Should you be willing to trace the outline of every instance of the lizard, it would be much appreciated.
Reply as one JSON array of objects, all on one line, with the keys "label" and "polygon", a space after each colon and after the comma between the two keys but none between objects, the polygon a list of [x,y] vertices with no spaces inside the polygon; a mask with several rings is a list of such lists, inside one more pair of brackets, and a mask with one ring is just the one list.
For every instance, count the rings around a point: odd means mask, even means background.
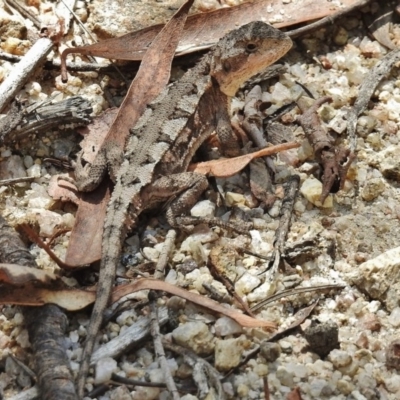
[{"label": "lizard", "polygon": [[[90,191],[98,186],[107,172],[115,184],[107,209],[102,240],[102,252],[96,296],[84,346],[77,380],[78,396],[82,398],[96,336],[102,324],[104,311],[107,307],[115,278],[116,268],[127,233],[135,224],[139,215],[148,208],[172,198],[166,210],[167,221],[173,228],[193,224],[193,218],[186,215],[208,185],[207,177],[198,173],[187,172],[188,165],[197,150],[212,133],[216,131],[227,156],[238,154],[239,146],[234,137],[230,122],[230,100],[244,82],[282,57],[293,46],[289,36],[264,22],[257,21],[246,24],[226,34],[193,68],[188,70],[180,79],[170,85],[151,103],[130,132],[123,151],[118,150],[110,143],[102,147],[92,163],[85,163],[80,152],[75,165],[75,183],[78,191]],[[217,218],[212,218],[205,222],[218,224]]]}]

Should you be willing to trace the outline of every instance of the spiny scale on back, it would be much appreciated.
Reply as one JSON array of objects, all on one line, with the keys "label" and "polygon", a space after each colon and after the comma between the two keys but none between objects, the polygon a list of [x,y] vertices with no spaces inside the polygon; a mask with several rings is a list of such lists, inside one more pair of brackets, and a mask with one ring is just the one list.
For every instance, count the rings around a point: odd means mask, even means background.
[{"label": "spiny scale on back", "polygon": [[[291,48],[291,40],[287,35],[262,22],[253,22],[227,34],[193,69],[187,72],[183,77],[163,91],[155,101],[151,103],[142,117],[131,131],[131,135],[125,147],[123,159],[117,175],[115,187],[109,203],[104,228],[102,247],[102,256],[96,300],[93,309],[82,357],[78,380],[78,396],[83,397],[85,381],[94,344],[111,292],[115,277],[115,271],[127,230],[134,224],[137,217],[148,205],[143,190],[158,178],[166,171],[173,173],[185,172],[193,154],[215,127],[216,115],[212,115],[213,107],[213,93],[223,93],[222,97],[226,100],[233,96],[241,85],[248,79],[282,57]],[[175,153],[170,150],[178,142],[187,146]],[[202,110],[210,111],[210,115],[199,114],[199,103],[203,104]],[[178,153],[182,156],[178,161],[176,157]],[[203,132],[203,124],[208,127]],[[211,103],[204,106],[205,100]],[[132,212],[129,219],[128,210]]]}]

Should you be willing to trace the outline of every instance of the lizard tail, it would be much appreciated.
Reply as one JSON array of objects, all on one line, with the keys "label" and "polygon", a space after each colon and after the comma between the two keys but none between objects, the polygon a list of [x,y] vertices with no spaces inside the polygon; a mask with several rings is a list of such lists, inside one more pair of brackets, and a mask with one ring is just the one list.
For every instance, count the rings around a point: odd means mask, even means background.
[{"label": "lizard tail", "polygon": [[78,398],[82,399],[84,394],[84,388],[90,365],[90,361],[94,346],[96,337],[102,325],[104,312],[107,308],[113,285],[115,279],[116,269],[121,251],[123,241],[125,240],[127,231],[125,222],[130,202],[120,198],[118,202],[113,203],[118,204],[118,208],[113,209],[109,208],[104,228],[102,246],[102,254],[96,298],[87,332],[87,336],[82,355],[80,368],[77,379]]}]

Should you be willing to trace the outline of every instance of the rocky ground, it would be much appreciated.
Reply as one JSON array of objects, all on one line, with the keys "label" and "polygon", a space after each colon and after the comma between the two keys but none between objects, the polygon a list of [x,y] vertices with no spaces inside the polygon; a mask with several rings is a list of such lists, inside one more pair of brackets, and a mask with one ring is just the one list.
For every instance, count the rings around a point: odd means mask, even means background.
[{"label": "rocky ground", "polygon": [[[399,360],[396,343],[400,321],[400,286],[398,282],[400,261],[400,160],[400,81],[396,65],[382,80],[358,122],[355,159],[350,168],[342,191],[329,195],[323,206],[318,200],[321,187],[312,149],[296,121],[299,109],[293,108],[282,118],[302,147],[282,153],[274,161],[276,170],[273,188],[278,200],[268,210],[250,193],[247,171],[225,180],[216,179],[228,205],[238,205],[261,228],[251,231],[249,236],[228,233],[218,228],[200,226],[192,234],[179,234],[168,268],[166,281],[206,296],[211,294],[203,284],[208,284],[220,298],[227,299],[227,289],[211,275],[208,256],[216,248],[245,248],[257,255],[242,253],[233,257],[235,290],[251,306],[284,289],[332,284],[344,285],[339,290],[288,295],[257,310],[256,317],[274,321],[282,329],[295,321],[297,311],[319,298],[319,303],[301,326],[273,343],[267,341],[270,334],[259,329],[244,329],[226,317],[218,317],[179,299],[164,297],[159,300],[160,305],[167,304],[177,312],[175,325],[169,325],[165,332],[166,339],[190,348],[213,364],[222,376],[239,363],[242,356],[258,346],[260,351],[244,365],[221,381],[227,399],[264,399],[263,378],[267,380],[272,400],[284,399],[294,387],[299,387],[302,399],[367,400],[400,398]],[[286,70],[277,78],[261,86],[261,100],[271,106],[265,112],[266,116],[303,95],[302,84],[317,98],[328,95],[333,101],[320,107],[319,113],[323,126],[331,131],[340,145],[349,147],[344,116],[357,99],[359,88],[372,69],[390,50],[369,37],[363,19],[372,9],[366,8],[308,36],[297,39],[292,50],[283,60]],[[35,177],[34,182],[20,187],[1,187],[2,215],[13,224],[26,220],[39,227],[41,235],[48,238],[58,229],[73,227],[75,207],[52,199],[46,192],[50,177],[62,170],[43,162],[43,158],[73,155],[77,149],[78,135],[72,130],[51,132],[14,146],[1,146],[1,179],[26,175]],[[5,399],[10,399],[33,385],[32,379],[16,365],[10,354],[28,363],[30,347],[21,312],[17,307],[4,306],[0,319],[0,387]],[[91,102],[96,116],[109,106],[103,92],[108,84],[115,84],[115,77],[94,72],[74,73],[68,84],[61,84],[58,70],[37,75],[21,92],[21,96],[35,102],[53,96],[60,99],[79,94]],[[307,257],[292,257],[289,272],[277,274],[271,282],[265,270],[269,263],[255,255],[271,257],[284,184],[293,173],[300,175],[300,192],[295,203],[286,248],[296,243]],[[153,216],[127,240],[122,263],[119,268],[119,282],[135,275],[135,269],[158,258],[165,238],[166,226],[164,219]],[[162,381],[162,373],[150,345],[146,344],[139,349],[122,355],[117,362],[108,358],[99,362],[94,375],[89,378],[88,389],[107,380],[111,372],[133,379],[146,378],[155,382]],[[102,37],[113,36],[116,25],[124,25],[106,4],[78,1],[78,14],[89,28]],[[73,371],[78,371],[78,362],[90,312],[71,313],[69,332],[66,343]],[[159,388],[121,387],[112,388],[97,399],[169,399],[167,392]],[[128,309],[108,323],[101,336],[102,344],[113,339],[144,316],[141,309]],[[2,4],[0,18],[16,20],[16,29],[8,31],[9,37],[2,41],[3,51],[10,51],[12,43],[29,46],[20,17],[10,17]],[[177,381],[189,378],[193,369],[184,358],[167,352],[170,369]],[[195,215],[225,214],[216,204],[214,195],[203,198],[191,212]],[[38,267],[59,270],[44,251],[32,244],[31,250],[37,257]],[[53,249],[62,259],[69,239],[67,234],[56,239]],[[161,10],[150,3],[140,12],[153,22]],[[249,96],[241,91],[233,104],[234,113],[239,114]],[[53,15],[52,3],[39,2],[38,13],[49,18]],[[0,80],[14,67],[11,62],[0,61]],[[312,337],[314,327],[322,327],[322,350]],[[391,33],[394,44],[400,31],[394,25]],[[198,398],[195,391],[181,397],[187,400]],[[329,330],[334,337],[324,344],[323,339]],[[205,2],[198,9],[211,9],[214,4]],[[311,241],[313,250],[305,250],[306,241]],[[67,277],[70,284],[78,284],[74,278]],[[149,20],[144,19],[138,27],[147,25]],[[116,91],[117,102],[124,94]],[[335,340],[335,328],[339,331],[337,344]]]}]

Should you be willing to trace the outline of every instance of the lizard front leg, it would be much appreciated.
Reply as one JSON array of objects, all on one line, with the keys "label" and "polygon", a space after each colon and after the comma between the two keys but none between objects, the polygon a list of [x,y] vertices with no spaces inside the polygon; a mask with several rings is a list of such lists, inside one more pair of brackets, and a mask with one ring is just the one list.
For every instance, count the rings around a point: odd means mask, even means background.
[{"label": "lizard front leg", "polygon": [[208,188],[208,180],[204,175],[192,172],[185,172],[161,177],[146,188],[142,193],[148,204],[152,204],[164,201],[172,197],[176,198],[169,203],[166,212],[167,222],[173,227],[180,228],[191,225],[196,225],[202,223],[213,225],[247,234],[252,227],[252,223],[243,223],[225,222],[218,218],[201,218],[189,216],[188,214],[190,210],[197,202],[201,195]]},{"label": "lizard front leg", "polygon": [[215,126],[216,132],[221,143],[222,152],[226,156],[230,157],[234,157],[240,155],[241,151],[238,139],[234,133],[231,124],[230,109],[230,105],[231,99],[223,93],[219,91],[214,91],[213,95],[214,99],[213,103],[215,106],[214,112],[216,124]]},{"label": "lizard front leg", "polygon": [[118,171],[123,159],[123,151],[116,143],[108,143],[100,148],[92,163],[86,162],[83,158],[83,149],[78,154],[76,163],[74,164],[75,170],[75,184],[79,191],[88,192],[92,191],[99,186],[108,170],[109,175],[113,182],[115,182]]},{"label": "lizard front leg", "polygon": [[218,107],[222,110],[218,110],[216,115],[217,121],[216,128],[216,132],[220,141],[223,154],[228,157],[234,157],[240,155],[240,148],[237,137],[234,133],[232,128],[229,114],[227,110],[222,107]]}]

